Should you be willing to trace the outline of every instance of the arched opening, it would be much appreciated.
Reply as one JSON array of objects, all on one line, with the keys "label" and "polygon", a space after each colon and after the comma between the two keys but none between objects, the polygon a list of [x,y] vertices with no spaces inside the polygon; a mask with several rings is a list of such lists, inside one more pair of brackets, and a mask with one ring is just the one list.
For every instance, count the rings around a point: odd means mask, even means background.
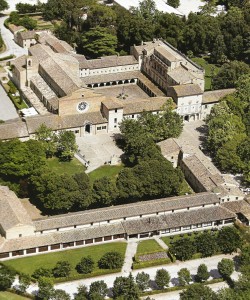
[{"label": "arched opening", "polygon": [[91,124],[86,124],[85,127],[85,133],[86,133],[90,134],[91,132]]},{"label": "arched opening", "polygon": [[184,118],[185,121],[189,121],[189,116],[187,114]]},{"label": "arched opening", "polygon": [[110,82],[108,82],[107,81],[106,86],[110,86]]}]

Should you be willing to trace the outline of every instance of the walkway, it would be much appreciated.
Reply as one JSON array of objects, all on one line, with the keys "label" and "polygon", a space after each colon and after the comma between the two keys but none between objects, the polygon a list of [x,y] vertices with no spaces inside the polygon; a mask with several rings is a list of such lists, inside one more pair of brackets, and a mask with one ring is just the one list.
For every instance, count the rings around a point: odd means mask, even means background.
[{"label": "walkway", "polygon": [[7,121],[7,120],[14,119],[19,117],[16,110],[14,105],[6,93],[1,84],[0,87],[0,120]]},{"label": "walkway", "polygon": [[127,248],[126,250],[124,264],[121,272],[122,274],[122,276],[128,276],[130,272],[132,272],[133,257],[135,256],[137,249],[138,244],[138,240],[136,240],[130,239],[127,244]]},{"label": "walkway", "polygon": [[160,247],[164,249],[164,250],[168,250],[168,247],[162,240],[159,236],[154,236],[154,240],[160,245]]},{"label": "walkway", "polygon": [[14,55],[17,57],[28,54],[28,50],[21,47],[14,42],[14,37],[10,30],[8,29],[4,26],[4,21],[9,17],[5,16],[0,18],[0,24],[1,34],[3,39],[6,46],[6,51],[0,54],[0,58],[2,58],[10,55]]},{"label": "walkway", "polygon": [[[219,274],[217,270],[217,265],[219,261],[223,258],[228,258],[233,259],[235,255],[217,255],[217,256],[187,261],[184,262],[178,261],[174,263],[165,265],[147,268],[132,271],[132,274],[135,278],[138,273],[143,271],[149,274],[151,280],[154,280],[157,270],[163,268],[167,270],[170,274],[171,278],[170,287],[175,286],[178,282],[178,271],[182,268],[187,268],[193,276],[197,273],[198,266],[203,263],[207,265],[210,275],[214,278],[218,278]],[[108,287],[111,288],[116,277],[123,275],[121,271],[120,273],[98,276],[100,277],[94,277],[86,279],[57,284],[56,283],[55,288],[64,290],[71,295],[76,293],[78,285],[85,285],[89,287],[91,283],[100,280],[104,280]],[[37,289],[37,285],[33,285],[28,288],[28,293],[34,293]],[[237,279],[239,275],[238,271],[232,274],[233,279]],[[152,298],[159,299],[154,296]],[[178,299],[177,297],[172,299]],[[158,298],[163,299],[165,298]]]}]

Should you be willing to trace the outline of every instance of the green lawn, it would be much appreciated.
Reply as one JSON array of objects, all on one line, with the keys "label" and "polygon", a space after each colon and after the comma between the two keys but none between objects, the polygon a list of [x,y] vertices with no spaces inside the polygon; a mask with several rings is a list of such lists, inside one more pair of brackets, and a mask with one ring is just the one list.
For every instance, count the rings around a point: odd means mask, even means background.
[{"label": "green lawn", "polygon": [[108,243],[99,245],[95,245],[76,249],[44,254],[28,257],[5,261],[2,263],[5,265],[15,269],[16,271],[31,275],[37,269],[41,267],[48,268],[53,268],[58,261],[65,260],[70,263],[72,268],[71,272],[70,277],[76,276],[78,274],[75,268],[76,264],[82,259],[80,258],[90,255],[95,262],[95,266],[94,270],[91,274],[91,276],[95,274],[99,275],[107,272],[107,270],[100,270],[97,265],[98,260],[107,252],[114,251],[120,252],[124,258],[126,249],[127,243],[123,242],[115,242],[113,243]]},{"label": "green lawn", "polygon": [[0,292],[0,300],[23,300],[30,299],[28,298],[14,294],[15,293],[5,292]]},{"label": "green lawn", "polygon": [[150,240],[146,240],[142,241],[139,242],[136,255],[142,255],[147,253],[160,252],[164,251],[164,250],[155,240],[151,239]]},{"label": "green lawn", "polygon": [[213,64],[209,64],[207,60],[204,58],[200,58],[196,57],[191,59],[193,60],[193,61],[205,69],[205,90],[211,90],[211,71],[213,67],[214,69],[214,71],[213,72],[215,76],[218,73],[219,69],[219,67]]},{"label": "green lawn", "polygon": [[59,161],[59,159],[55,157],[47,159],[47,164],[50,169],[59,175],[61,175],[65,173],[70,175],[74,175],[74,174],[83,172],[86,170],[85,166],[84,166],[75,158],[68,162],[63,162]]},{"label": "green lawn", "polygon": [[181,238],[188,238],[192,240],[196,239],[194,238],[196,237],[201,233],[203,232],[201,231],[196,234],[195,233],[191,233],[191,235],[188,235],[188,233],[184,234],[183,233],[183,237],[180,236],[180,234],[174,235],[170,237],[171,236],[161,237],[161,238],[167,246],[170,246],[170,242],[173,241],[175,241]]},{"label": "green lawn", "polygon": [[90,178],[90,181],[93,182],[97,179],[99,179],[105,176],[113,178],[116,178],[118,174],[124,167],[122,164],[120,165],[114,165],[116,166],[106,165],[102,166],[97,169],[93,171],[88,174]]}]

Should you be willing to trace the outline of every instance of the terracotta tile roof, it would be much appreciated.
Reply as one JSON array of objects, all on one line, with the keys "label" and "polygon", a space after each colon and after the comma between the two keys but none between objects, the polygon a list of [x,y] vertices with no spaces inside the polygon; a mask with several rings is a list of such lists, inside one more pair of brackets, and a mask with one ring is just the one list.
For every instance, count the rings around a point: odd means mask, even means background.
[{"label": "terracotta tile roof", "polygon": [[110,110],[113,109],[119,108],[123,108],[124,104],[121,100],[114,98],[109,98],[105,99],[103,102],[102,100],[103,106],[104,104],[106,108]]},{"label": "terracotta tile roof", "polygon": [[205,91],[203,95],[203,99],[202,103],[204,104],[218,102],[219,100],[227,95],[234,93],[237,90],[233,89],[221,89],[223,90],[206,91]]},{"label": "terracotta tile roof", "polygon": [[30,217],[25,209],[22,205],[20,201],[17,197],[14,192],[9,190],[10,189],[6,186],[0,186],[0,224],[4,231],[6,231],[16,226],[23,225],[32,225],[32,221]]},{"label": "terracotta tile roof", "polygon": [[82,229],[76,229],[69,231],[50,233],[52,234],[46,234],[35,236],[27,237],[23,237],[18,239],[8,240],[5,241],[2,246],[0,244],[0,252],[4,253],[9,251],[33,248],[34,247],[38,247],[56,244],[61,243],[68,243],[74,241],[78,241],[107,236],[114,234],[120,234],[124,233],[124,227],[120,224],[111,224],[111,225]]},{"label": "terracotta tile roof", "polygon": [[93,124],[98,124],[107,123],[107,120],[102,116],[100,112],[95,112],[91,113],[88,113],[73,115],[60,116],[52,114],[48,115],[41,116],[27,117],[25,121],[26,121],[27,127],[30,134],[35,133],[38,128],[43,124],[45,124],[45,125],[53,130],[58,130],[83,126],[85,122],[89,122]]},{"label": "terracotta tile roof", "polygon": [[215,194],[209,193],[198,193],[200,194],[195,194],[183,196],[166,198],[147,201],[139,202],[131,204],[115,206],[105,208],[89,210],[75,213],[71,213],[63,215],[55,216],[40,220],[34,221],[35,226],[37,231],[46,230],[50,229],[84,224],[89,224],[92,222],[98,222],[118,219],[122,219],[125,217],[130,217],[137,216],[141,214],[154,214],[158,212],[172,211],[172,209],[180,209],[190,207],[198,207],[203,205],[210,204],[219,203],[219,199]]},{"label": "terracotta tile roof", "polygon": [[124,115],[134,114],[143,112],[144,111],[160,111],[166,102],[168,98],[169,97],[152,97],[154,98],[140,99],[124,100]]},{"label": "terracotta tile roof", "polygon": [[222,207],[218,206],[203,208],[197,210],[193,210],[182,212],[169,214],[156,217],[143,218],[139,220],[133,220],[126,222],[122,223],[124,227],[127,234],[134,234],[138,233],[151,232],[155,230],[161,230],[175,228],[183,226],[188,226],[188,225],[205,223],[219,220],[235,218],[236,216],[235,214]]},{"label": "terracotta tile roof", "polygon": [[164,140],[158,143],[159,147],[160,145],[162,155],[165,156],[166,156],[170,154],[175,152],[179,152],[181,148],[180,147],[174,138],[170,138],[166,140]]},{"label": "terracotta tile roof", "polygon": [[170,93],[169,95],[175,94],[174,95],[174,96],[179,97],[195,95],[199,95],[204,93],[203,92],[199,86],[200,85],[194,84],[181,84],[183,85],[179,85],[168,87],[168,93]]},{"label": "terracotta tile roof", "polygon": [[20,36],[22,40],[31,39],[35,39],[36,35],[36,31],[23,31],[19,32],[16,34]]},{"label": "terracotta tile roof", "polygon": [[115,56],[109,56],[98,58],[99,59],[87,60],[85,59],[81,60],[80,64],[80,68],[83,69],[94,69],[105,68],[122,66],[138,64],[138,61],[131,55],[122,56],[118,56],[114,55]]},{"label": "terracotta tile roof", "polygon": [[6,122],[2,124],[0,124],[0,140],[6,140],[16,138],[28,137],[29,135],[25,122],[19,121],[20,120],[16,120],[12,122]]}]

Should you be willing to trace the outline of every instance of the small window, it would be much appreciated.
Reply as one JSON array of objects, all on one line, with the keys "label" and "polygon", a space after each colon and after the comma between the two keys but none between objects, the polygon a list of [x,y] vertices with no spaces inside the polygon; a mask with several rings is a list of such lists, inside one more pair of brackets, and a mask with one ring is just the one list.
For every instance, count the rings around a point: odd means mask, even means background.
[{"label": "small window", "polygon": [[134,118],[134,115],[132,115],[132,118]]},{"label": "small window", "polygon": [[114,125],[114,128],[117,128],[117,125]]},{"label": "small window", "polygon": [[93,226],[93,222],[91,222],[91,226]]},{"label": "small window", "polygon": [[22,234],[19,234],[19,237],[22,237]]},{"label": "small window", "polygon": [[126,217],[124,217],[124,220],[126,220]]},{"label": "small window", "polygon": [[117,118],[114,118],[114,123],[117,123]]},{"label": "small window", "polygon": [[107,220],[107,223],[110,223],[110,220]]},{"label": "small window", "polygon": [[115,113],[117,113],[117,109],[115,109]]},{"label": "small window", "polygon": [[79,130],[75,130],[76,135],[78,132],[79,134]]},{"label": "small window", "polygon": [[102,129],[106,129],[106,126],[102,126]]},{"label": "small window", "polygon": [[172,213],[174,213],[174,209],[172,209]]},{"label": "small window", "polygon": [[99,126],[98,125],[97,130],[101,130],[101,126]]}]

